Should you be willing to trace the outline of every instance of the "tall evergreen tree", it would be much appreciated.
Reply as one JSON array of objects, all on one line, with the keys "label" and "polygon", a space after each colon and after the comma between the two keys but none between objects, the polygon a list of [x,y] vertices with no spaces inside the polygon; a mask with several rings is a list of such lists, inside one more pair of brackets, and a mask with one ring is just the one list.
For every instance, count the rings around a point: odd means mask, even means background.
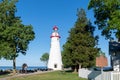
[{"label": "tall evergreen tree", "polygon": [[113,36],[111,35],[115,34],[115,35],[118,39],[120,42],[120,0],[90,0],[88,7],[88,9],[93,9],[94,12],[94,16],[96,20],[95,19],[95,24],[96,24],[98,25],[98,29],[102,30],[102,35],[104,36],[108,39],[112,39]]},{"label": "tall evergreen tree", "polygon": [[18,0],[1,0],[0,3],[0,47],[1,51],[0,53],[0,57],[2,57],[6,59],[13,60],[13,68],[15,71],[16,67],[16,57],[17,57],[19,53],[26,54],[26,51],[28,47],[29,42],[34,39],[34,34],[33,30],[32,25],[25,25],[20,22],[23,22],[19,19],[21,18],[15,15],[15,14],[17,10],[16,7],[16,2],[18,2]]},{"label": "tall evergreen tree", "polygon": [[84,10],[85,9],[81,9],[79,10],[78,8],[78,12],[77,14],[78,18],[73,28],[72,27],[69,33],[69,36],[66,43],[65,43],[63,47],[63,51],[62,53],[64,66],[70,67],[70,66],[77,69],[78,67],[79,66],[88,68],[86,67],[90,67],[94,65],[95,63],[95,59],[97,55],[98,50],[95,47],[96,43],[95,45],[95,39],[93,35],[93,33],[95,29],[91,24],[89,20],[87,19],[86,14]]}]

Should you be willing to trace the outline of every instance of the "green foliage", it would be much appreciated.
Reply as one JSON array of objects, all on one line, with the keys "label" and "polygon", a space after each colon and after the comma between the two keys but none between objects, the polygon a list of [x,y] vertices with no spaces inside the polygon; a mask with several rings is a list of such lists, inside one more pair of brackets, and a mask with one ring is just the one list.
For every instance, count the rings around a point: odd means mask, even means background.
[{"label": "green foliage", "polygon": [[[10,37],[11,37],[9,33],[12,33],[13,31],[10,32],[10,29],[13,25],[13,21],[15,21],[13,14],[14,16],[14,11],[17,9],[14,7],[14,3],[15,5],[16,1],[3,0],[1,1],[0,2],[0,40],[1,38],[0,42],[0,46],[1,50],[0,57],[3,57],[8,59],[9,57],[10,59],[10,55],[13,54],[14,51],[12,47],[10,46],[12,46],[10,42],[11,42]],[[11,19],[12,17],[12,21]]]},{"label": "green foliage", "polygon": [[48,53],[44,53],[41,57],[40,60],[46,63],[47,64],[48,63],[49,55]]},{"label": "green foliage", "polygon": [[30,42],[30,41],[34,39],[34,34],[33,30],[32,25],[26,25],[22,24],[22,20],[21,22],[20,17],[16,16],[15,14],[17,10],[15,5],[18,0],[4,0],[0,1],[0,40],[1,38],[0,43],[0,47],[1,51],[0,53],[0,57],[2,57],[6,59],[9,59],[14,60],[14,69],[15,67],[15,59],[18,55],[18,53],[26,54],[26,51],[28,47],[28,45]]},{"label": "green foliage", "polygon": [[90,0],[88,7],[88,9],[93,9],[94,13],[94,17],[96,18],[95,23],[95,25],[96,23],[101,31],[102,29],[102,35],[106,36],[106,38],[110,39],[112,34],[116,33],[115,34],[118,39],[120,39],[120,26],[119,28],[120,24],[120,0]]},{"label": "green foliage", "polygon": [[[76,66],[81,65],[83,67],[90,67],[94,65],[95,64],[95,60],[98,50],[95,48],[94,48],[96,44],[95,41],[96,41],[93,35],[93,33],[95,29],[91,24],[89,20],[88,21],[84,10],[82,9],[79,10],[78,8],[78,15],[77,13],[78,18],[76,22],[74,27],[72,28],[71,29],[69,33],[70,33],[66,43],[64,44],[63,49],[62,55],[63,59],[63,62],[64,66],[68,67],[72,66]],[[98,39],[97,37],[96,39]]]},{"label": "green foliage", "polygon": [[101,55],[105,56],[105,53],[100,50],[98,53],[98,57]]}]

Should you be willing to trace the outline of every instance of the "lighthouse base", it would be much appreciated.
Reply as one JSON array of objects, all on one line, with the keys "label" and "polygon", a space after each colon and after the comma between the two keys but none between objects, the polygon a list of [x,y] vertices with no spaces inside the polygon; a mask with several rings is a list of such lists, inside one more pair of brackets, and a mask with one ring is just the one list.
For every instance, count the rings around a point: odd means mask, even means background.
[{"label": "lighthouse base", "polygon": [[62,65],[58,64],[54,63],[56,64],[48,64],[48,69],[57,70],[62,70]]}]

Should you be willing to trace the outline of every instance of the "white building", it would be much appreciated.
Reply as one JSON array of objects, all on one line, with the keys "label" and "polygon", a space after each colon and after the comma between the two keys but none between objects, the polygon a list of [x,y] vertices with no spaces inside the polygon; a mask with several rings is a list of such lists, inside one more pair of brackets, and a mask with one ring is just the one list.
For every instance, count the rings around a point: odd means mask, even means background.
[{"label": "white building", "polygon": [[110,41],[109,44],[109,52],[111,59],[111,66],[112,66],[114,71],[120,71],[120,42],[112,41]]},{"label": "white building", "polygon": [[58,27],[54,26],[56,27],[53,27],[53,31],[54,30],[51,36],[51,41],[50,50],[48,63],[48,67],[49,69],[58,70],[62,70],[62,59],[61,55],[60,44],[59,39],[60,41],[60,35],[58,33]]}]

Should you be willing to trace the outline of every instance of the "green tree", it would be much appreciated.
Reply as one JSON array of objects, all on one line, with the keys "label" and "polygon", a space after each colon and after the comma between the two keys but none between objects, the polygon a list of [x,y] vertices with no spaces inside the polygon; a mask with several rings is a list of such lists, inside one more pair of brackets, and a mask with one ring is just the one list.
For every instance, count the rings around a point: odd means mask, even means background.
[{"label": "green tree", "polygon": [[28,49],[28,43],[29,45],[30,41],[34,39],[34,34],[33,30],[32,25],[26,25],[22,24],[22,20],[21,22],[20,17],[16,16],[15,14],[17,10],[16,7],[16,2],[17,4],[18,0],[1,0],[0,3],[0,39],[1,37],[0,44],[1,52],[0,57],[2,57],[6,59],[13,60],[13,68],[15,72],[16,68],[16,57],[17,57],[19,53],[21,53],[25,55],[26,53],[27,47]]},{"label": "green tree", "polygon": [[69,33],[69,36],[66,43],[63,46],[63,53],[62,51],[63,62],[64,66],[68,67],[72,67],[75,70],[79,68],[80,67],[87,67],[85,68],[93,66],[95,63],[95,59],[97,55],[98,50],[95,47],[96,43],[95,45],[95,36],[94,38],[93,33],[95,29],[95,27],[93,27],[88,19],[87,20],[86,14],[84,10],[85,9],[78,9],[78,13],[77,14],[78,18],[73,28],[72,27]]},{"label": "green tree", "polygon": [[109,39],[110,39],[114,36],[111,36],[115,34],[115,35],[118,39],[120,42],[120,26],[119,28],[120,24],[120,0],[90,0],[88,7],[88,9],[93,9],[94,13],[94,16],[96,20],[95,19],[95,24],[97,24],[99,29],[102,30],[102,35]]},{"label": "green tree", "polygon": [[105,53],[104,52],[100,50],[98,56],[102,55],[105,56]]},{"label": "green tree", "polygon": [[41,56],[40,60],[46,63],[46,65],[47,65],[49,57],[49,54],[48,53],[45,53]]},{"label": "green tree", "polygon": [[1,50],[0,57],[3,57],[8,58],[13,52],[13,51],[10,44],[9,45],[10,39],[8,35],[10,34],[7,34],[8,30],[9,28],[10,30],[10,27],[12,23],[11,22],[13,21],[9,19],[13,17],[12,15],[13,13],[13,7],[12,10],[10,6],[14,7],[14,5],[12,3],[15,3],[17,1],[13,1],[10,3],[8,0],[1,0],[0,3],[0,48]]}]

